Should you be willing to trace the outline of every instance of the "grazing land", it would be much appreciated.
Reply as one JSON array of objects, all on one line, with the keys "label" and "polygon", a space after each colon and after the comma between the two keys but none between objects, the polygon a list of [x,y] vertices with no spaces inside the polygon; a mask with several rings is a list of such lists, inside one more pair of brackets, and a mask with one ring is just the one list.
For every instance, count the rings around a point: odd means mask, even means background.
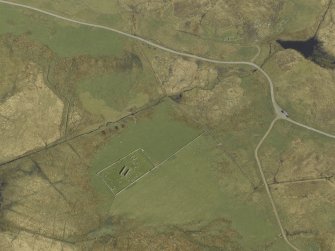
[{"label": "grazing land", "polygon": [[140,178],[147,173],[153,168],[153,164],[150,161],[145,155],[143,149],[138,149],[133,152],[122,158],[116,162],[100,170],[97,174],[104,182],[112,192],[117,194]]},{"label": "grazing land", "polygon": [[[331,0],[277,0],[180,0],[70,1],[20,0],[0,1],[0,250],[23,251],[49,250],[54,251],[184,250],[271,251],[335,251],[334,195],[335,191],[335,150],[334,23],[335,3]],[[319,41],[312,55],[301,54],[302,48],[285,49],[277,41],[301,44],[305,41]]]}]

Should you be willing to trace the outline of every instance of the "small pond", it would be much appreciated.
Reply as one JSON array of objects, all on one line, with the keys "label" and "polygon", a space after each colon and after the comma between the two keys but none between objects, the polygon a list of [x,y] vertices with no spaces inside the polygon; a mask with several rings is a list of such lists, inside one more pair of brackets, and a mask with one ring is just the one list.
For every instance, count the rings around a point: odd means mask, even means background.
[{"label": "small pond", "polygon": [[293,49],[299,52],[306,58],[312,61],[325,68],[329,68],[334,69],[335,67],[335,57],[327,53],[322,47],[322,42],[319,41],[315,36],[304,41],[277,40],[278,43],[285,49]]}]

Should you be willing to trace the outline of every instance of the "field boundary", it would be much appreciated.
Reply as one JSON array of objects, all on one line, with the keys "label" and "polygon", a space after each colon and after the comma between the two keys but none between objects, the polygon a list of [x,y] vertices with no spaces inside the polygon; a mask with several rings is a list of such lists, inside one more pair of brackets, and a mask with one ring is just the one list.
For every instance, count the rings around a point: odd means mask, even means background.
[{"label": "field boundary", "polygon": [[[143,148],[137,148],[121,158],[118,159],[105,167],[96,173],[96,176],[104,182],[104,183],[113,194],[114,196],[119,192],[115,192],[115,190],[118,190],[116,186],[115,188],[113,183],[108,183],[105,179],[101,174],[102,174],[109,169],[118,168],[113,166],[137,153],[141,154],[144,159],[151,165],[149,171],[155,166],[151,159],[148,157]],[[147,170],[144,174],[147,172],[148,172]],[[125,186],[127,187],[129,184]],[[138,176],[141,177],[142,175]],[[133,183],[132,181],[130,184]],[[122,187],[121,191],[123,189]]]},{"label": "field boundary", "polygon": [[[104,168],[96,173],[96,175],[98,175],[107,169],[111,167],[116,163],[126,158],[132,154],[133,154],[138,151],[141,150],[144,154],[144,150],[142,148],[138,148],[136,149],[125,156],[121,158],[120,158]],[[149,159],[152,164],[153,164],[150,159]]]},{"label": "field boundary", "polygon": [[161,166],[166,162],[177,154],[191,144],[198,139],[208,131],[204,131],[199,135],[197,136],[193,139],[184,145],[175,152],[173,153],[164,160],[155,166],[147,172],[143,174],[143,175],[139,177],[131,183],[115,194],[115,198],[117,196],[124,191],[144,177]]},{"label": "field boundary", "polygon": [[[261,73],[262,73],[269,83],[272,104],[276,116],[270,125],[268,129],[256,147],[254,154],[258,167],[263,182],[275,216],[281,232],[281,234],[287,244],[293,249],[297,251],[301,250],[291,243],[287,236],[286,230],[283,227],[275,204],[263,171],[261,163],[258,156],[258,151],[272,129],[277,120],[282,119],[299,126],[322,135],[335,139],[335,135],[328,133],[322,131],[298,122],[291,119],[286,115],[284,110],[278,105],[275,99],[273,82],[268,74],[259,66],[253,62],[241,61],[222,61],[199,56],[189,53],[174,50],[138,36],[109,27],[68,18],[51,12],[42,10],[38,8],[23,4],[16,3],[4,0],[0,0],[1,3],[28,9],[63,20],[70,22],[95,28],[98,28],[111,31],[136,40],[156,48],[173,54],[207,62],[220,64],[247,65],[253,67]],[[160,166],[177,153],[202,135],[202,134],[187,144],[172,155],[139,178],[134,181],[131,185],[133,184],[153,170]],[[128,188],[129,186],[127,187],[116,194],[116,195]],[[328,2],[331,4],[332,0]]]}]

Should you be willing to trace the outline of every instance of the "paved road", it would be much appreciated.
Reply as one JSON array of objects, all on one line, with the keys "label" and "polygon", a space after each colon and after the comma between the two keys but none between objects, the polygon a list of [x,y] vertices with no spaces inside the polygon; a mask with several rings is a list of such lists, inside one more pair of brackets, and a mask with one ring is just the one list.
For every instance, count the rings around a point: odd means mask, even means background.
[{"label": "paved road", "polygon": [[173,54],[217,64],[243,65],[247,65],[252,67],[256,69],[264,75],[268,82],[270,87],[271,100],[276,116],[272,122],[269,128],[257,146],[254,153],[262,179],[272,206],[276,219],[281,231],[283,237],[287,244],[294,250],[299,251],[299,249],[292,244],[287,238],[285,231],[280,220],[276,206],[274,202],[261,165],[258,155],[258,151],[264,141],[269,134],[275,123],[279,119],[283,119],[297,125],[318,133],[335,139],[335,135],[330,134],[313,128],[295,121],[286,117],[282,112],[283,109],[278,105],[275,99],[273,83],[271,79],[267,73],[261,68],[257,65],[251,62],[241,61],[224,61],[212,59],[207,58],[183,52],[179,52],[177,51],[163,46],[135,35],[129,34],[125,32],[120,31],[116,29],[101,25],[89,23],[68,18],[46,11],[37,8],[22,4],[16,3],[0,0],[0,3],[24,8],[36,11],[53,17],[73,23],[106,30],[111,31],[130,38],[134,39],[151,46]]},{"label": "paved road", "polygon": [[325,136],[335,139],[335,135],[331,134],[325,132],[311,127],[298,122],[293,120],[289,118],[285,118],[285,120],[287,120],[289,122],[304,128]]},{"label": "paved road", "polygon": [[297,251],[301,251],[291,243],[288,239],[286,235],[286,233],[283,227],[275,204],[268,184],[265,177],[258,155],[258,151],[261,146],[271,131],[274,125],[280,118],[276,117],[271,123],[268,129],[265,134],[261,140],[258,144],[254,152],[254,156],[257,162],[257,163],[261,177],[267,193],[272,206],[272,208],[274,213],[282,235],[287,244],[294,250]]},{"label": "paved road", "polygon": [[50,12],[26,5],[7,1],[0,0],[0,3],[24,8],[28,9],[48,15],[53,17],[73,23],[84,25],[90,27],[102,29],[114,32],[127,37],[134,39],[151,46],[173,54],[186,57],[204,61],[212,63],[220,64],[241,65],[248,65],[255,68],[259,71],[265,76],[268,81],[270,86],[271,98],[272,103],[277,116],[283,117],[283,114],[281,113],[281,109],[275,100],[274,95],[273,84],[271,79],[266,72],[257,65],[251,62],[239,61],[224,61],[206,58],[188,53],[183,52],[179,52],[175,50],[165,47],[143,38],[136,35],[126,33],[113,28],[101,25],[95,24],[90,23],[69,18],[58,15]]}]

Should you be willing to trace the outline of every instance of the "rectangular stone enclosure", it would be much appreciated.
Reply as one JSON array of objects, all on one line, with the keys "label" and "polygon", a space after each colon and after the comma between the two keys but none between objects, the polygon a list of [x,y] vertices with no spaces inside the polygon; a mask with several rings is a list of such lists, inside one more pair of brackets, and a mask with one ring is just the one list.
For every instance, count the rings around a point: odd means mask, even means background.
[{"label": "rectangular stone enclosure", "polygon": [[126,187],[131,184],[146,173],[150,171],[154,166],[150,160],[145,154],[143,149],[137,149],[124,157],[101,170],[97,174],[104,182],[114,194],[116,194]]}]

